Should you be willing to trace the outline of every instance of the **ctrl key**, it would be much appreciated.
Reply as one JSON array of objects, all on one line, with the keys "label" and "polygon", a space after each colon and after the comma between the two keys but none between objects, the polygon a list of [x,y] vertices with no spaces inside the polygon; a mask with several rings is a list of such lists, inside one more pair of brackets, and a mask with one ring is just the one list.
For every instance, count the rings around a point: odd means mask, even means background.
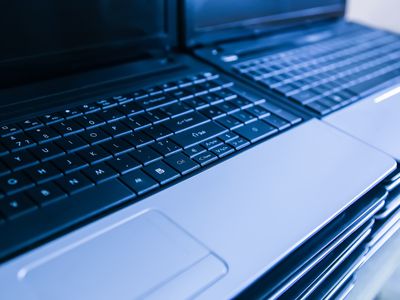
[{"label": "ctrl key", "polygon": [[10,220],[14,219],[20,216],[33,211],[37,208],[33,202],[29,200],[26,196],[22,195],[17,195],[19,196],[9,197],[4,199],[0,199],[0,211],[3,216]]}]

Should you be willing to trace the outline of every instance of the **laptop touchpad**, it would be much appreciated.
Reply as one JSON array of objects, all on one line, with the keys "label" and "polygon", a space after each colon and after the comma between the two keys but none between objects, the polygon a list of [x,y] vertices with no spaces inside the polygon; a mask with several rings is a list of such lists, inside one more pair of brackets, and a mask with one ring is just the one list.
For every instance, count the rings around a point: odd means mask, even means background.
[{"label": "laptop touchpad", "polygon": [[43,260],[34,262],[19,271],[20,279],[36,294],[38,299],[120,299],[153,298],[168,299],[169,294],[181,298],[188,298],[200,292],[207,286],[217,280],[227,272],[226,265],[209,251],[162,214],[156,211],[149,211],[135,218],[122,222],[92,236],[87,237],[71,246],[48,256]]}]

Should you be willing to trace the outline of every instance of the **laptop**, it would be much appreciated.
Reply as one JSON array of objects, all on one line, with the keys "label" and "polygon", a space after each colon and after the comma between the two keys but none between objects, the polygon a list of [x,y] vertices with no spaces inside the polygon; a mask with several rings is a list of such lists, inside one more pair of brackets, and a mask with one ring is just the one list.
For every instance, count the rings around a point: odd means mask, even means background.
[{"label": "laptop", "polygon": [[[371,28],[347,21],[344,17],[346,0],[306,0],[296,1],[286,0],[277,2],[257,0],[245,1],[232,5],[230,1],[198,1],[188,0],[183,3],[186,14],[184,20],[187,26],[183,38],[187,44],[198,56],[244,81],[257,87],[267,94],[280,95],[280,102],[301,108],[330,124],[382,150],[398,160],[400,159],[400,145],[396,135],[400,128],[395,114],[400,108],[400,36],[393,33]],[[218,14],[223,9],[224,15]],[[272,118],[271,123],[276,121]]]},{"label": "laptop", "polygon": [[[2,30],[0,112],[0,286],[2,299],[131,299],[232,298],[292,252],[311,239],[331,221],[337,218],[395,169],[396,163],[391,157],[310,116],[299,109],[281,106],[277,98],[264,96],[252,88],[191,57],[176,52],[177,30],[176,2],[170,0],[128,1],[53,2],[43,0],[30,4],[2,3]],[[262,119],[266,116],[274,116],[283,122],[275,127]]]}]

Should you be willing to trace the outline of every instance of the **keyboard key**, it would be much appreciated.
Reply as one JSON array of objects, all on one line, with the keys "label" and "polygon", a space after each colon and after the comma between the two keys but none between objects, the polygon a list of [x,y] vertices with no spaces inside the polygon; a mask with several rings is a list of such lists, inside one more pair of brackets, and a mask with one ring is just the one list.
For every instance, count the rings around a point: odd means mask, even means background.
[{"label": "keyboard key", "polygon": [[161,184],[165,184],[181,176],[173,169],[162,161],[158,161],[144,167],[143,170],[158,182]]},{"label": "keyboard key", "polygon": [[209,121],[207,118],[197,112],[192,112],[169,120],[163,123],[163,125],[171,131],[175,133],[177,133],[185,130],[192,127],[203,124]]},{"label": "keyboard key", "polygon": [[181,102],[177,102],[179,103],[175,103],[162,108],[161,109],[166,115],[172,118],[175,118],[192,111],[194,110],[189,106]]},{"label": "keyboard key", "polygon": [[31,180],[36,182],[37,183],[42,183],[58,178],[62,176],[62,172],[53,166],[50,162],[46,162],[36,166],[28,168],[25,172],[31,179]]},{"label": "keyboard key", "polygon": [[146,112],[143,116],[151,122],[151,123],[156,124],[164,121],[168,119],[168,115],[165,113],[160,109],[156,109],[151,111]]},{"label": "keyboard key", "polygon": [[34,183],[21,171],[20,171],[1,177],[0,178],[0,190],[10,195],[25,190],[34,186]]},{"label": "keyboard key", "polygon": [[241,108],[242,109],[248,108],[252,106],[253,104],[252,102],[242,97],[237,97],[228,101],[233,102],[236,106]]},{"label": "keyboard key", "polygon": [[99,163],[92,167],[86,168],[82,171],[89,179],[97,184],[101,183],[108,180],[118,177],[118,173],[115,171],[110,167],[104,163]]},{"label": "keyboard key", "polygon": [[216,119],[221,117],[227,114],[217,106],[210,106],[201,110],[201,113],[210,119]]},{"label": "keyboard key", "polygon": [[189,147],[189,148],[185,150],[186,155],[187,155],[191,158],[195,157],[197,155],[202,153],[206,151],[206,149],[199,145],[197,145],[195,146]]},{"label": "keyboard key", "polygon": [[209,106],[208,102],[200,98],[194,97],[188,99],[183,102],[194,109],[201,109],[206,107]]},{"label": "keyboard key", "polygon": [[11,151],[13,152],[32,147],[36,145],[36,142],[25,134],[23,133],[18,133],[20,134],[11,135],[6,137],[2,139],[2,143]]},{"label": "keyboard key", "polygon": [[320,95],[310,90],[306,90],[295,94],[291,96],[291,98],[303,105],[305,105],[317,99]]},{"label": "keyboard key", "polygon": [[233,148],[226,144],[222,144],[222,145],[216,147],[211,150],[214,154],[221,158],[225,156],[234,152],[235,150]]},{"label": "keyboard key", "polygon": [[100,117],[102,119],[108,122],[114,122],[121,119],[125,118],[125,115],[121,112],[115,107],[110,108],[104,109],[96,113],[96,115]]},{"label": "keyboard key", "polygon": [[46,183],[29,190],[27,193],[28,197],[40,206],[44,206],[63,199],[67,197],[67,194],[63,191],[56,185],[53,183]]},{"label": "keyboard key", "polygon": [[262,107],[258,105],[250,107],[245,111],[253,115],[258,118],[262,118],[266,117],[270,115],[270,112],[265,109]]},{"label": "keyboard key", "polygon": [[79,134],[79,136],[83,139],[88,143],[92,145],[94,145],[111,139],[111,136],[104,132],[102,129],[98,128],[92,128],[94,129],[90,129]]},{"label": "keyboard key", "polygon": [[15,124],[9,124],[7,125],[1,125],[0,128],[0,137],[3,137],[16,134],[16,133],[21,132],[21,128],[20,128]]},{"label": "keyboard key", "polygon": [[124,95],[112,96],[111,98],[114,100],[118,101],[120,103],[124,103],[129,102],[133,100],[134,100],[134,96],[133,98],[130,94],[126,94]]},{"label": "keyboard key", "polygon": [[245,111],[238,111],[240,112],[233,113],[232,116],[237,119],[241,122],[247,124],[257,120],[257,118],[251,114]]},{"label": "keyboard key", "polygon": [[126,184],[132,190],[139,195],[143,194],[158,187],[159,185],[156,181],[149,176],[144,173],[140,170],[135,170],[121,177],[122,182]]},{"label": "keyboard key", "polygon": [[219,139],[215,137],[216,138],[213,138],[202,143],[201,142],[201,146],[202,146],[208,150],[209,150],[222,144],[222,141]]},{"label": "keyboard key", "polygon": [[78,108],[70,108],[72,109],[67,109],[61,112],[61,114],[65,119],[69,119],[74,118],[83,114],[82,113]]},{"label": "keyboard key", "polygon": [[112,168],[121,174],[125,174],[138,168],[141,167],[141,164],[127,154],[124,154],[112,159],[107,162]]},{"label": "keyboard key", "polygon": [[237,97],[237,94],[233,91],[229,89],[226,88],[215,92],[216,95],[223,99],[227,100],[231,100],[236,97]]},{"label": "keyboard key", "polygon": [[283,130],[291,126],[290,123],[289,123],[282,119],[274,115],[270,114],[270,115],[264,118],[263,117],[263,121],[274,127],[278,128],[279,130]]},{"label": "keyboard key", "polygon": [[138,115],[136,116],[130,117],[124,120],[123,119],[123,123],[133,130],[137,130],[142,129],[151,125],[151,122],[147,119],[142,116],[143,115]]},{"label": "keyboard key", "polygon": [[130,133],[132,130],[122,123],[118,122],[113,122],[115,123],[112,123],[102,126],[101,129],[108,134],[113,137],[117,137]]},{"label": "keyboard key", "polygon": [[154,109],[171,104],[178,101],[174,98],[164,94],[159,94],[159,95],[148,97],[144,99],[139,101],[139,105],[145,109],[148,110]]},{"label": "keyboard key", "polygon": [[64,155],[65,153],[61,148],[54,144],[47,144],[43,146],[41,145],[30,150],[35,157],[42,161],[46,161]]},{"label": "keyboard key", "polygon": [[249,145],[250,143],[246,140],[244,138],[239,137],[226,143],[228,144],[237,150],[239,150]]},{"label": "keyboard key", "polygon": [[47,125],[52,124],[53,124],[60,121],[64,119],[62,115],[60,113],[56,112],[57,113],[53,113],[42,115],[44,116],[39,117],[39,120]]},{"label": "keyboard key", "polygon": [[184,175],[193,171],[199,168],[200,166],[191,159],[182,153],[177,153],[167,157],[165,160],[168,164],[183,175]]},{"label": "keyboard key", "polygon": [[89,104],[85,104],[78,106],[78,108],[81,112],[85,114],[89,114],[100,110],[100,107],[97,106],[96,103],[87,103]]},{"label": "keyboard key", "polygon": [[181,150],[181,148],[169,139],[164,139],[166,140],[158,141],[151,146],[151,147],[164,156],[167,156],[172,154],[176,152]]},{"label": "keyboard key", "polygon": [[152,87],[145,89],[145,92],[151,96],[162,94],[163,91],[162,90],[160,87]]},{"label": "keyboard key", "polygon": [[213,93],[211,93],[198,97],[201,99],[208,103],[208,104],[213,105],[220,103],[224,101],[224,99],[223,99],[217,95]]},{"label": "keyboard key", "polygon": [[218,159],[218,157],[214,154],[211,152],[207,151],[195,157],[194,158],[195,161],[201,165],[204,166]]},{"label": "keyboard key", "polygon": [[101,145],[105,150],[115,156],[117,156],[132,150],[134,149],[134,147],[124,140],[120,138],[116,138],[118,139],[113,139],[102,144]]},{"label": "keyboard key", "polygon": [[137,91],[133,91],[135,92],[130,93],[131,97],[132,97],[137,100],[142,99],[149,96],[148,93],[144,90],[139,90]]},{"label": "keyboard key", "polygon": [[88,114],[90,115],[86,115],[78,117],[73,121],[75,121],[79,124],[81,128],[90,129],[100,126],[105,124],[105,121],[95,114]]},{"label": "keyboard key", "polygon": [[131,102],[123,104],[117,108],[121,111],[121,112],[129,117],[136,115],[143,112],[144,110],[144,109],[134,102]]},{"label": "keyboard key", "polygon": [[80,173],[79,172],[75,172],[57,180],[56,183],[66,192],[71,195],[78,193],[91,187],[95,185],[90,181],[90,180]]},{"label": "keyboard key", "polygon": [[103,99],[96,101],[96,105],[101,108],[103,109],[107,109],[118,105],[119,104],[118,101],[111,98],[107,98],[109,99]]},{"label": "keyboard key", "polygon": [[306,106],[310,108],[315,112],[320,115],[325,115],[327,114],[332,110],[330,109],[324,105],[318,102],[319,101],[313,101],[315,102],[308,103]]},{"label": "keyboard key", "polygon": [[240,121],[230,116],[226,116],[221,118],[220,118],[216,120],[218,123],[231,130],[235,129],[243,125]]},{"label": "keyboard key", "polygon": [[89,165],[85,162],[77,155],[75,154],[69,154],[62,157],[56,159],[51,162],[61,171],[66,174],[79,170]]},{"label": "keyboard key", "polygon": [[44,143],[60,138],[60,135],[54,130],[49,127],[42,127],[44,128],[39,128],[29,131],[29,136],[33,139],[38,143]]},{"label": "keyboard key", "polygon": [[227,114],[230,114],[239,111],[240,108],[239,108],[231,102],[227,101],[221,103],[216,105],[216,107],[223,111]]},{"label": "keyboard key", "polygon": [[4,199],[3,198],[0,202],[0,211],[7,219],[12,220],[17,218],[27,213],[29,213],[33,211],[37,208],[34,203],[25,196],[24,195],[21,195],[17,196],[11,197]]},{"label": "keyboard key", "polygon": [[255,142],[259,140],[267,137],[277,132],[277,129],[259,120],[239,128],[234,132],[252,142]]},{"label": "keyboard key", "polygon": [[9,154],[3,157],[3,161],[7,166],[15,171],[34,165],[39,163],[39,161],[28,152],[24,151],[21,152]]},{"label": "keyboard key", "polygon": [[65,152],[72,152],[83,149],[84,148],[89,147],[89,144],[87,143],[82,139],[76,135],[70,135],[72,136],[65,137],[56,141],[56,144],[62,148]]},{"label": "keyboard key", "polygon": [[112,157],[113,156],[106,151],[104,150],[99,146],[97,145],[89,148],[78,151],[77,154],[85,161],[90,164],[95,164],[103,161],[108,159]]},{"label": "keyboard key", "polygon": [[17,123],[20,128],[24,130],[29,130],[43,126],[45,126],[39,120],[35,118],[30,118],[32,119],[27,119],[21,122],[19,122]]},{"label": "keyboard key", "polygon": [[151,138],[151,137],[144,133],[140,132],[134,132],[123,136],[122,138],[130,144],[135,147],[142,147],[155,141]]},{"label": "keyboard key", "polygon": [[368,94],[370,90],[372,90],[378,86],[390,80],[399,76],[400,74],[399,70],[395,70],[373,78],[362,82],[350,87],[349,90],[355,94],[357,95],[364,96]]},{"label": "keyboard key", "polygon": [[299,123],[302,119],[299,117],[274,105],[273,104],[268,102],[265,102],[261,104],[262,107],[278,116],[294,125],[295,124]]},{"label": "keyboard key", "polygon": [[239,137],[238,135],[232,132],[227,132],[223,134],[218,137],[223,141],[226,142],[230,141]]},{"label": "keyboard key", "polygon": [[173,134],[173,133],[162,125],[154,125],[144,129],[143,132],[151,137],[156,140],[160,140],[165,138]]},{"label": "keyboard key", "polygon": [[148,146],[146,146],[133,151],[130,153],[129,154],[135,159],[139,162],[144,165],[147,165],[153,162],[162,158],[162,156],[154,150],[152,149]]},{"label": "keyboard key", "polygon": [[[182,101],[193,97],[190,93],[182,89],[180,89],[172,91],[165,93],[175,99],[182,100]],[[188,82],[187,85],[191,85],[192,84]]]},{"label": "keyboard key", "polygon": [[76,124],[75,120],[64,120],[66,121],[59,122],[55,124],[51,125],[51,129],[52,128],[57,131],[60,135],[67,135],[83,131],[85,129],[77,123]]},{"label": "keyboard key", "polygon": [[177,134],[171,137],[172,140],[180,146],[185,149],[200,143],[206,140],[216,136],[223,133],[227,131],[227,130],[214,122],[209,122],[204,124],[187,130],[183,132]]}]

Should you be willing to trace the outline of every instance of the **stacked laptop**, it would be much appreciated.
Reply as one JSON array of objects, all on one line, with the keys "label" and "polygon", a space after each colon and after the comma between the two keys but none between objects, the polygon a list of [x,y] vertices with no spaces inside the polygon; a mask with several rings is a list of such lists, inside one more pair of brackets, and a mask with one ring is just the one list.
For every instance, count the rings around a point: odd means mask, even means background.
[{"label": "stacked laptop", "polygon": [[196,0],[105,1],[75,2],[41,0],[31,4],[2,3],[0,65],[0,288],[3,299],[226,299],[343,299],[356,283],[356,273],[400,227],[400,176],[396,161],[400,161],[400,142],[395,138],[400,126],[396,120],[400,95],[400,39],[398,35],[349,22],[344,19],[345,0],[226,1]]}]

